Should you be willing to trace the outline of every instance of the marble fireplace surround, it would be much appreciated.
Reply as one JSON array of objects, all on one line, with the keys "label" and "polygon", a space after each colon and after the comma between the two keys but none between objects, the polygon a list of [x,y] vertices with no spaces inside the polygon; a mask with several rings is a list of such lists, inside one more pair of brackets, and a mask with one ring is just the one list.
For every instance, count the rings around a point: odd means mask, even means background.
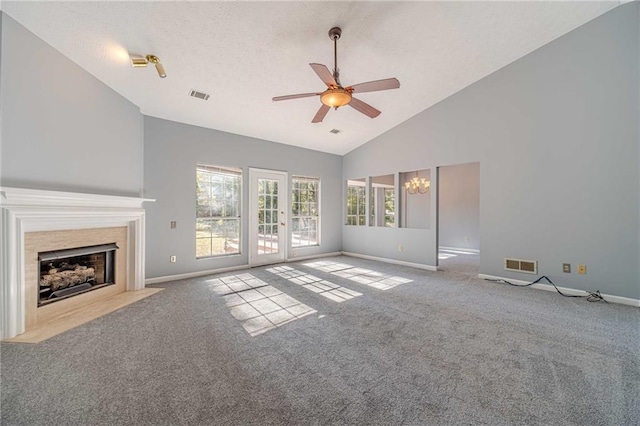
[{"label": "marble fireplace surround", "polygon": [[142,290],[145,285],[144,261],[145,257],[145,213],[142,203],[156,201],[151,199],[18,188],[0,187],[0,207],[2,214],[0,265],[0,336],[2,340],[14,337],[26,331],[26,293],[25,234],[34,232],[123,227],[127,228],[126,273],[126,291]]}]

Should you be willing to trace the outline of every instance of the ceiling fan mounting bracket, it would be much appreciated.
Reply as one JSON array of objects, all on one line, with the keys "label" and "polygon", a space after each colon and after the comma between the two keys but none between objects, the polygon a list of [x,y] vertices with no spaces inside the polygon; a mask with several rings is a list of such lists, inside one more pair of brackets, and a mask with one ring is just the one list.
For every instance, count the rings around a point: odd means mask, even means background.
[{"label": "ceiling fan mounting bracket", "polygon": [[342,31],[341,32],[341,28],[337,27],[334,27],[330,29],[328,33],[331,40],[336,40],[340,39]]}]

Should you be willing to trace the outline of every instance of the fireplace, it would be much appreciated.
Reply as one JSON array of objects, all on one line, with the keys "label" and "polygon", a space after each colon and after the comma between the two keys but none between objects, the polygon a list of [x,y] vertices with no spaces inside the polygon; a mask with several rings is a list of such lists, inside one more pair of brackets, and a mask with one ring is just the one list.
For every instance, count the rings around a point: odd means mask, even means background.
[{"label": "fireplace", "polygon": [[[18,188],[0,187],[0,205],[2,238],[0,244],[0,339],[8,339],[65,317],[83,307],[102,301],[107,301],[121,293],[144,289],[145,285],[144,262],[145,247],[144,243],[145,219],[142,203],[155,201],[150,199],[106,195],[63,192]],[[49,264],[58,259],[43,260],[54,251],[91,247],[112,244],[117,244],[117,249],[109,250],[113,256],[113,279],[106,278],[97,286],[98,278],[66,288],[85,286],[71,297],[69,293],[58,293],[50,299],[55,290],[43,288],[43,303],[39,303],[41,274],[52,269]],[[93,267],[97,277],[101,274],[98,267],[84,264],[84,259],[65,260],[70,265]],[[64,255],[70,257],[88,255],[75,253]],[[109,262],[105,256],[104,263]]]},{"label": "fireplace", "polygon": [[38,253],[39,270],[38,307],[107,286],[115,284],[115,252],[118,248],[116,243],[42,252]]}]

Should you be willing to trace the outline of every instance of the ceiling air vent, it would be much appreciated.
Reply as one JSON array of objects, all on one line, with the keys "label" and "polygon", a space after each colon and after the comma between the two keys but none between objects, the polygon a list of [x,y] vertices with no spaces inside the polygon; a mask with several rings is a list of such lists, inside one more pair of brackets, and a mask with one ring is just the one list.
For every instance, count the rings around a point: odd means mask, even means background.
[{"label": "ceiling air vent", "polygon": [[332,129],[331,131],[330,129],[330,133],[337,134],[341,132],[341,130],[337,129]]},{"label": "ceiling air vent", "polygon": [[504,269],[509,271],[513,271],[533,274],[537,274],[537,261],[526,260],[506,258],[504,260]]},{"label": "ceiling air vent", "polygon": [[205,101],[209,99],[210,95],[193,89],[190,92],[190,96],[200,99],[205,100]]}]

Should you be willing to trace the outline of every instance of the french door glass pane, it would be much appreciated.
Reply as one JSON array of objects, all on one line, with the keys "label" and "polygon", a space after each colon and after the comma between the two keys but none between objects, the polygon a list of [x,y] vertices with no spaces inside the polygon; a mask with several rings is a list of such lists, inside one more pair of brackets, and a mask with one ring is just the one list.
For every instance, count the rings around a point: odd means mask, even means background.
[{"label": "french door glass pane", "polygon": [[278,203],[278,182],[274,180],[258,178],[258,223],[260,224],[258,228],[258,254],[271,254],[279,252],[278,215],[277,209]]}]

